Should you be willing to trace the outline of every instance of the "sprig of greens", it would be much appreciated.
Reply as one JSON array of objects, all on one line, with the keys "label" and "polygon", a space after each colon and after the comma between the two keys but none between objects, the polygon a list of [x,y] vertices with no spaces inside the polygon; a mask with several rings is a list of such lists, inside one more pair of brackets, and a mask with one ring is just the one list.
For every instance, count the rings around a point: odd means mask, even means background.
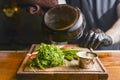
[{"label": "sprig of greens", "polygon": [[31,68],[36,67],[40,68],[41,69],[52,67],[63,65],[65,63],[65,59],[69,61],[76,59],[78,59],[78,57],[76,55],[77,51],[78,52],[82,50],[72,49],[62,49],[52,44],[48,44],[42,43],[40,44],[35,47],[35,51],[38,51],[37,56],[29,61],[29,64]]},{"label": "sprig of greens", "polygon": [[31,59],[30,62],[30,67],[37,67],[41,69],[48,68],[48,67],[52,67],[59,66],[64,64],[64,55],[62,51],[59,49],[61,48],[59,48],[52,44],[53,45],[41,43],[38,50],[38,54],[37,54],[36,58]]},{"label": "sprig of greens", "polygon": [[78,59],[78,55],[77,57],[76,53],[81,51],[82,50],[72,49],[62,49],[62,50],[64,54],[64,58],[68,60],[69,61],[71,61],[75,59],[76,61]]}]

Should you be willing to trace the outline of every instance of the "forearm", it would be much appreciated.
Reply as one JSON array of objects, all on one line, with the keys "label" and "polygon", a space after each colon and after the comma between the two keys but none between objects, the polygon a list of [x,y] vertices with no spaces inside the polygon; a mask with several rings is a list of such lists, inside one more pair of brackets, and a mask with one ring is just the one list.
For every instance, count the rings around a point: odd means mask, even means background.
[{"label": "forearm", "polygon": [[120,17],[116,22],[106,33],[108,35],[112,38],[113,42],[113,44],[120,42]]},{"label": "forearm", "polygon": [[111,28],[112,29],[110,29],[105,33],[108,35],[112,38],[113,42],[113,44],[120,42],[120,30],[119,32],[120,28],[120,2],[117,6],[116,10],[117,12],[118,19],[115,23]]}]

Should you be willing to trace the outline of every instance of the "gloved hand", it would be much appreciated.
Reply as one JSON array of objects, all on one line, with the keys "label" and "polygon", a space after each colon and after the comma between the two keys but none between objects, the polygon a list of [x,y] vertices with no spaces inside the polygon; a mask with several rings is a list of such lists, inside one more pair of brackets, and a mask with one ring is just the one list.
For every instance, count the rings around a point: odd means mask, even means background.
[{"label": "gloved hand", "polygon": [[81,42],[80,41],[80,46],[84,47],[91,48],[95,49],[101,45],[102,46],[108,46],[112,44],[112,38],[104,33],[102,30],[98,29],[92,29],[92,31],[91,29],[89,33],[88,31],[88,33],[83,35],[82,38],[83,38]]}]

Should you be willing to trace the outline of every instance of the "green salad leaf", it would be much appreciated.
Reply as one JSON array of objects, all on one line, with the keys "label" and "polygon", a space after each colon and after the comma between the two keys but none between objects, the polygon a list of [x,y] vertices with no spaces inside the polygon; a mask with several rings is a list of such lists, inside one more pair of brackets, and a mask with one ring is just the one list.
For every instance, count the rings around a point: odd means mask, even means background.
[{"label": "green salad leaf", "polygon": [[51,44],[53,45],[42,43],[41,43],[39,47],[39,49],[37,48],[38,49],[38,53],[36,57],[36,58],[31,59],[30,62],[30,67],[37,67],[41,69],[48,68],[48,67],[52,67],[59,66],[64,64],[64,55],[61,49],[60,51],[60,48],[55,46],[56,45]]},{"label": "green salad leaf", "polygon": [[78,52],[82,50],[74,49],[62,49],[59,47],[52,44],[48,44],[42,43],[40,44],[35,47],[35,51],[38,51],[37,56],[29,61],[29,64],[31,68],[36,67],[40,68],[41,69],[52,67],[59,66],[65,64],[65,60],[72,61],[73,60],[77,60],[78,58],[76,54]]},{"label": "green salad leaf", "polygon": [[69,61],[73,60],[77,60],[78,59],[78,55],[77,57],[76,53],[82,51],[78,49],[64,49],[62,50],[64,54],[64,58],[68,60]]}]

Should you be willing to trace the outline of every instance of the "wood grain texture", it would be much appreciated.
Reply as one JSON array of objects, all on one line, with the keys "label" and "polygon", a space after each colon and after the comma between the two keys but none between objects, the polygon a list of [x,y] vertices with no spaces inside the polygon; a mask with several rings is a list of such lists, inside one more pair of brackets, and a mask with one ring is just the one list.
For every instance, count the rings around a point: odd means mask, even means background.
[{"label": "wood grain texture", "polygon": [[[14,51],[0,51],[0,80],[18,80],[14,77],[16,76],[17,69],[18,71],[19,66],[22,62],[22,61],[26,55],[26,50],[25,52],[23,51],[24,52]],[[97,53],[103,55],[109,54],[109,56],[103,56],[98,59],[100,59],[102,63],[105,67],[107,70],[109,74],[108,80],[120,80],[120,75],[119,77],[120,71],[120,51],[101,51],[103,52],[99,51],[101,52],[98,51]],[[74,76],[76,79],[76,75],[75,75],[68,76],[67,74],[65,78],[64,75],[64,74],[60,76],[59,77],[64,77],[64,80],[67,80],[67,77],[72,77]],[[90,78],[90,80],[93,80],[99,76],[94,76],[94,79]],[[43,76],[43,78],[45,78],[49,79],[49,77]],[[35,75],[34,74],[32,79],[34,80],[35,77],[33,77],[37,75]],[[54,76],[55,79],[58,78],[58,76]],[[86,76],[90,76],[89,74]],[[38,74],[37,76],[39,76]],[[102,77],[101,75],[100,77]],[[25,78],[24,80],[26,80]]]},{"label": "wood grain texture", "polygon": [[19,66],[21,62],[24,58],[26,53],[26,51],[0,51],[0,80],[13,80],[16,74],[17,69]]},{"label": "wood grain texture", "polygon": [[[66,64],[61,66],[56,67],[48,68],[42,70],[40,69],[34,68],[34,70],[32,69],[28,66],[27,65],[27,64],[30,59],[30,55],[33,54],[34,54],[35,49],[35,45],[33,45],[30,50],[28,54],[26,56],[24,60],[19,68],[17,74],[17,78],[20,80],[24,80],[22,79],[29,80],[33,80],[34,77],[34,80],[57,80],[55,79],[60,80],[80,80],[78,79],[83,80],[100,80],[100,79],[104,80],[108,78],[108,74],[105,68],[102,64],[100,60],[98,59],[100,58],[95,59],[95,65],[94,63],[93,68],[87,69],[83,69],[79,67],[79,63],[78,60],[68,61],[66,61]],[[71,45],[69,46],[70,48],[71,46]],[[71,47],[73,48],[74,48],[76,47]]]}]

